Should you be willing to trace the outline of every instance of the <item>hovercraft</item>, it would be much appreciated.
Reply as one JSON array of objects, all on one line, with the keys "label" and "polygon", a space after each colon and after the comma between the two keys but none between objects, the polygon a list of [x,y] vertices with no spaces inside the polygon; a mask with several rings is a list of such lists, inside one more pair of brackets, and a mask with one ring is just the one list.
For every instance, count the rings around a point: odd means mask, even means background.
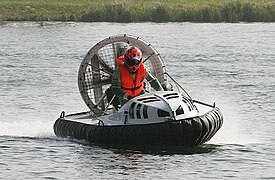
[{"label": "hovercraft", "polygon": [[[103,145],[166,146],[198,146],[210,140],[221,127],[223,123],[223,117],[221,111],[214,103],[213,105],[192,99],[182,87],[166,70],[161,57],[154,47],[138,37],[127,35],[117,35],[106,38],[98,43],[88,51],[81,64],[79,69],[78,80],[78,85],[80,93],[85,103],[89,107],[90,111],[66,115],[63,111],[54,124],[54,133],[59,137],[85,140],[93,144]],[[145,81],[145,88],[147,93],[130,99],[126,104],[120,106],[118,100],[110,91],[111,81],[112,75],[115,69],[115,62],[116,58],[124,54],[127,49],[133,46],[139,48],[143,54],[144,64],[147,70],[156,77],[163,87],[164,91],[155,91],[151,88],[149,83]]]}]

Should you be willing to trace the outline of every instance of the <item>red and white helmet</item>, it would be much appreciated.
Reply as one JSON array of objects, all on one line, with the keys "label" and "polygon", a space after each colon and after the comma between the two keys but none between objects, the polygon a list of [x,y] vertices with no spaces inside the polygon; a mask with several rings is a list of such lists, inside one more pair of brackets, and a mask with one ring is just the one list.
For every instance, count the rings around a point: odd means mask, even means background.
[{"label": "red and white helmet", "polygon": [[138,48],[134,47],[130,48],[129,48],[126,52],[124,56],[125,56],[125,60],[126,64],[128,67],[132,72],[136,72],[139,68],[141,63],[142,63],[142,53]]}]

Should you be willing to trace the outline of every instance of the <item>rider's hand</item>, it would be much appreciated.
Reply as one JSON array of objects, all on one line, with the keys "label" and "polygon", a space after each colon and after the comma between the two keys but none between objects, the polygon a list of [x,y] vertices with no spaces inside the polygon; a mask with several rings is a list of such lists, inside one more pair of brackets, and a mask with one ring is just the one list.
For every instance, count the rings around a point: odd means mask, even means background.
[{"label": "rider's hand", "polygon": [[129,100],[133,98],[132,96],[128,95],[127,99]]},{"label": "rider's hand", "polygon": [[129,100],[133,98],[133,97],[127,94],[124,94],[123,98],[126,100]]}]

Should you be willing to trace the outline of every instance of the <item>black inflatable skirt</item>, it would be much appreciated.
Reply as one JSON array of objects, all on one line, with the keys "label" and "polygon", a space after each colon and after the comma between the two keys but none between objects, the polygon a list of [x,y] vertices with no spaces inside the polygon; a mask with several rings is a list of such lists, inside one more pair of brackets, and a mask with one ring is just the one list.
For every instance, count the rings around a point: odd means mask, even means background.
[{"label": "black inflatable skirt", "polygon": [[95,125],[88,124],[66,119],[66,116],[57,119],[54,125],[54,132],[58,137],[78,139],[79,140],[86,140],[91,143],[95,144],[110,145],[134,145],[167,146],[198,146],[210,140],[213,136],[220,128],[223,122],[223,117],[218,107],[216,107],[207,113],[201,116],[185,119],[152,124],[130,125],[112,125],[104,126],[103,124]]}]

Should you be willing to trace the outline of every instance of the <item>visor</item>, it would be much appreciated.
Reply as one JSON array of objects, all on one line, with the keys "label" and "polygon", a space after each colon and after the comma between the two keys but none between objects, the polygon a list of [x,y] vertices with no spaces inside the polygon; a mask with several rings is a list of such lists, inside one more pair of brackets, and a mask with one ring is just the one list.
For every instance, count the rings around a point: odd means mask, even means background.
[{"label": "visor", "polygon": [[128,66],[139,66],[142,61],[142,59],[139,60],[135,59],[126,59]]}]

